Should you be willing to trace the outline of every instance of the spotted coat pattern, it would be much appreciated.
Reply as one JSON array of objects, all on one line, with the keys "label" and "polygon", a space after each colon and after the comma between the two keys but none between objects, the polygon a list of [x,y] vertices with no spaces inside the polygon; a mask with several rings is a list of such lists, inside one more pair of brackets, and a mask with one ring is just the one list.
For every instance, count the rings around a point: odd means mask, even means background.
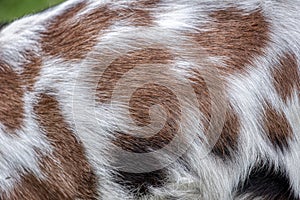
[{"label": "spotted coat pattern", "polygon": [[299,2],[288,0],[284,2],[265,0],[218,1],[156,0],[70,0],[39,13],[21,18],[11,23],[0,26],[0,200],[88,199],[129,200],[133,199],[150,200],[168,199],[185,200],[198,200],[300,199],[300,92],[300,74],[299,69],[300,55]]}]

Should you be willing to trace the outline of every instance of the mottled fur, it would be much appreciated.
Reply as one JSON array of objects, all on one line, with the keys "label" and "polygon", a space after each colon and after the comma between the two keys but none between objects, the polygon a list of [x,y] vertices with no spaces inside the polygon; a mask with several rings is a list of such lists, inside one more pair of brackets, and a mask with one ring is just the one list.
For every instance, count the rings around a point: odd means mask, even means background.
[{"label": "mottled fur", "polygon": [[300,199],[300,78],[299,74],[300,50],[300,1],[246,0],[239,1],[167,0],[69,0],[57,6],[36,14],[24,17],[0,28],[0,200],[35,199],[106,199],[110,200],[139,199],[144,200],[177,199],[185,200]]}]

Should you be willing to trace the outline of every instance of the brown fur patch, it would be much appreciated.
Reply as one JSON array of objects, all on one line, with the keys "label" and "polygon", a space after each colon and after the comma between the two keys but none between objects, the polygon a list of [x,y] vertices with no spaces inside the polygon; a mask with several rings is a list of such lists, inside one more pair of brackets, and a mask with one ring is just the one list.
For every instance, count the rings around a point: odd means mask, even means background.
[{"label": "brown fur patch", "polygon": [[213,22],[205,26],[211,31],[200,32],[192,35],[194,39],[212,55],[215,56],[223,56],[227,57],[226,63],[227,67],[219,66],[221,69],[230,73],[243,70],[246,64],[250,64],[252,59],[255,57],[263,54],[263,49],[266,45],[268,41],[269,25],[262,13],[261,9],[254,11],[248,14],[241,10],[234,8],[227,8],[229,9],[215,11],[210,14]]},{"label": "brown fur patch", "polygon": [[285,102],[292,97],[294,90],[300,90],[300,82],[299,75],[298,64],[296,56],[292,53],[287,53],[281,57],[278,66],[274,67],[272,72],[273,78],[274,76],[273,82],[276,90]]},{"label": "brown fur patch", "polygon": [[0,197],[6,200],[17,200],[21,199],[28,200],[35,200],[50,199],[48,200],[63,199],[69,200],[74,199],[68,196],[66,196],[63,192],[58,190],[58,186],[54,187],[50,186],[47,180],[42,180],[35,176],[35,175],[28,173],[28,174],[22,177],[22,181],[16,185],[14,189],[9,196],[8,196],[4,194]]},{"label": "brown fur patch", "polygon": [[86,158],[84,150],[82,145],[76,138],[61,114],[58,102],[54,97],[45,94],[40,97],[39,103],[34,108],[38,121],[45,132],[48,139],[54,147],[54,151],[52,155],[42,157],[40,161],[40,166],[46,178],[42,180],[29,173],[23,177],[22,181],[15,189],[11,196],[11,199],[74,199],[96,199],[97,195],[96,186],[97,179],[90,164]]},{"label": "brown fur patch", "polygon": [[221,133],[220,136],[217,141],[212,150],[212,153],[220,157],[221,158],[225,159],[231,156],[231,151],[236,149],[237,147],[238,139],[239,135],[240,123],[238,118],[235,112],[230,109],[226,112],[226,115],[224,125]]},{"label": "brown fur patch", "polygon": [[[240,124],[237,116],[230,107],[228,108],[220,102],[226,100],[223,93],[222,86],[215,86],[216,84],[220,85],[224,84],[221,77],[212,80],[207,76],[211,76],[211,73],[206,73],[195,70],[193,70],[193,75],[190,79],[192,86],[197,97],[200,112],[201,112],[204,118],[202,121],[204,127],[204,131],[210,145],[214,145],[212,149],[212,153],[216,155],[225,160],[231,156],[231,151],[236,149],[238,141],[239,132],[239,128]],[[222,132],[215,142],[215,136],[220,131]],[[223,114],[225,118],[224,120],[224,124],[221,123]],[[220,109],[228,109],[227,111],[221,112]],[[223,125],[220,130],[218,124]],[[208,86],[212,90],[217,90],[215,91],[209,91]],[[213,105],[215,106],[217,110],[213,110]],[[217,115],[218,116],[212,116],[216,114],[212,112],[217,112]],[[205,75],[206,80],[202,77]]]},{"label": "brown fur patch", "polygon": [[[42,32],[42,37],[41,42],[43,51],[48,55],[61,57],[67,59],[83,59],[89,51],[90,52],[96,43],[101,31],[106,29],[118,20],[129,20],[133,25],[140,26],[150,25],[153,19],[150,13],[150,11],[154,3],[159,0],[145,1],[147,0],[138,3],[134,3],[127,8],[122,9],[112,10],[107,6],[104,6],[93,9],[90,13],[85,14],[76,20],[75,16],[87,6],[85,2],[81,2],[66,10],[61,14],[53,18],[49,23],[46,31]],[[146,6],[145,10],[142,6]]]},{"label": "brown fur patch", "polygon": [[106,7],[97,8],[85,15],[79,18],[81,19],[75,20],[76,13],[77,14],[87,6],[85,2],[81,2],[66,10],[61,14],[55,17],[50,21],[46,31],[42,33],[42,40],[41,42],[43,51],[47,54],[53,56],[59,56],[66,59],[83,59],[87,53],[91,50],[96,43],[100,31],[108,27],[111,23],[111,14]]},{"label": "brown fur patch", "polygon": [[32,91],[37,76],[38,76],[41,65],[41,60],[33,54],[28,52],[25,56],[26,62],[24,65],[24,69],[23,74],[19,75],[11,69],[9,65],[3,62],[0,62],[0,85],[1,89],[0,96],[0,121],[5,127],[10,132],[12,132],[16,129],[20,129],[23,121],[24,113],[24,107],[23,109],[24,104],[23,99],[24,91],[23,87],[27,87],[28,90]]},{"label": "brown fur patch", "polygon": [[130,100],[129,108],[132,119],[136,122],[138,126],[144,126],[149,125],[151,121],[149,113],[151,106],[160,104],[166,111],[167,117],[166,123],[162,129],[158,133],[153,136],[145,138],[138,137],[124,133],[119,133],[114,141],[114,144],[128,151],[139,153],[147,152],[152,150],[156,150],[162,148],[170,142],[174,137],[178,131],[179,128],[178,123],[181,111],[180,110],[180,106],[178,100],[173,92],[168,89],[168,88],[154,84],[147,84],[135,91]]},{"label": "brown fur patch", "polygon": [[21,73],[23,83],[27,88],[30,91],[32,91],[37,78],[39,75],[42,64],[42,59],[34,54],[33,52],[26,52],[25,55],[26,62],[24,65],[24,70],[22,74]]},{"label": "brown fur patch", "polygon": [[16,73],[5,63],[0,61],[0,122],[7,128],[10,133],[17,129],[21,128],[23,120],[24,114],[24,107],[23,109],[24,104],[23,99],[24,91],[22,87],[21,77]]},{"label": "brown fur patch", "polygon": [[193,75],[190,79],[192,86],[197,97],[200,112],[203,114],[204,118],[202,121],[203,125],[206,131],[208,129],[211,117],[211,97],[206,83],[204,79],[199,71],[193,71]]},{"label": "brown fur patch", "polygon": [[172,58],[169,52],[163,49],[149,48],[138,51],[135,51],[130,53],[113,61],[107,68],[102,75],[98,83],[97,89],[97,93],[98,101],[102,103],[108,103],[111,99],[114,88],[118,81],[129,71],[138,65],[145,64],[167,64]]},{"label": "brown fur patch", "polygon": [[292,129],[284,113],[276,111],[270,104],[267,104],[264,114],[264,126],[265,132],[270,141],[274,146],[276,148],[278,148],[283,151],[285,149],[283,148],[288,148],[288,141],[292,136]]}]

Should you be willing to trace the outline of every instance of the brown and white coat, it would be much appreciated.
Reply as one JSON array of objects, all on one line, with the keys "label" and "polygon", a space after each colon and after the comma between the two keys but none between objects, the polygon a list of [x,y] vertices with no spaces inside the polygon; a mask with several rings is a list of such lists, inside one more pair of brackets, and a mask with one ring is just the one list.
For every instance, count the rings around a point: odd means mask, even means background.
[{"label": "brown and white coat", "polygon": [[300,51],[300,2],[291,0],[270,0],[214,1],[194,0],[69,0],[64,3],[34,15],[24,17],[0,29],[0,200],[81,199],[142,199],[223,200],[238,199],[300,199],[300,84],[299,73]]}]

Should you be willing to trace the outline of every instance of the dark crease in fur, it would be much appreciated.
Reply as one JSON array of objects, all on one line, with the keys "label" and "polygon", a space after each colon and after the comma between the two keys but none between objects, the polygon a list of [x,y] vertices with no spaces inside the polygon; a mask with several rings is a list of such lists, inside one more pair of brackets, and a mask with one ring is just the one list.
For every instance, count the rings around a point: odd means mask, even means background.
[{"label": "dark crease in fur", "polygon": [[238,187],[237,194],[242,196],[243,195],[249,194],[249,200],[253,200],[257,198],[260,198],[268,200],[298,200],[291,189],[290,181],[288,178],[284,169],[278,169],[276,170],[274,165],[269,163],[258,163],[249,173],[248,177],[245,181],[240,183]]}]

